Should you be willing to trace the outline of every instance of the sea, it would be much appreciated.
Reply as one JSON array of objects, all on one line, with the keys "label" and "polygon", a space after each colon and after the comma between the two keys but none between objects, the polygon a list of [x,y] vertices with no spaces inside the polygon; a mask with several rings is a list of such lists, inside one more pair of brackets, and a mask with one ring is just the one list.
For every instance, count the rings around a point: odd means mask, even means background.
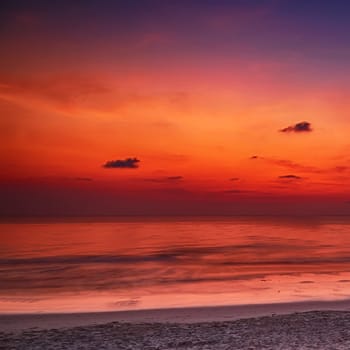
[{"label": "sea", "polygon": [[0,226],[0,313],[61,313],[149,309],[206,306],[259,304],[301,301],[342,300],[350,298],[350,217],[242,217],[118,217],[2,219]]}]

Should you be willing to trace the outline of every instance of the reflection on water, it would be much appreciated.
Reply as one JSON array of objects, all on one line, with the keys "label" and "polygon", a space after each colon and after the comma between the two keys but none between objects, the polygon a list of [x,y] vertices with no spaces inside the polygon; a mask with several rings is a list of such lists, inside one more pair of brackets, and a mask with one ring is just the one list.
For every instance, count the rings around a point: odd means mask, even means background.
[{"label": "reflection on water", "polygon": [[207,218],[121,219],[67,220],[0,224],[0,312],[86,311],[203,305],[239,304],[318,299],[343,299],[350,296],[350,221],[335,218],[304,220],[299,219],[251,218]]}]

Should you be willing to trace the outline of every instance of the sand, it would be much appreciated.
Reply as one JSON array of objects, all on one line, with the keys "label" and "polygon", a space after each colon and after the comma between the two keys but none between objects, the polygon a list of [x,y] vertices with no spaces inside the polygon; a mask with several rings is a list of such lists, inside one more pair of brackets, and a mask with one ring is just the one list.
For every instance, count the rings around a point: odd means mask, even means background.
[{"label": "sand", "polygon": [[[147,350],[176,349],[257,349],[350,349],[350,311],[304,311],[311,308],[331,306],[335,309],[349,310],[349,302],[336,302],[332,303],[300,303],[247,306],[136,311],[132,312],[91,314],[32,315],[0,316],[0,350],[23,349],[29,350],[36,349],[143,349]],[[58,327],[52,327],[55,316]],[[289,313],[291,309],[298,309],[302,311]],[[53,323],[39,324],[51,319]],[[266,316],[255,316],[265,312]]]}]

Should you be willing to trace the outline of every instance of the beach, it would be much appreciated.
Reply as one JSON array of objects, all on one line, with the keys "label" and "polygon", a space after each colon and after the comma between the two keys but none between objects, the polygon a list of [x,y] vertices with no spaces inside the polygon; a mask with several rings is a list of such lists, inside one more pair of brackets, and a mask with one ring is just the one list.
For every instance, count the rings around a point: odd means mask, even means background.
[{"label": "beach", "polygon": [[350,301],[340,301],[338,302],[320,302],[255,305],[149,310],[98,313],[17,315],[0,315],[0,349],[159,349],[257,349],[350,349]]},{"label": "beach", "polygon": [[168,0],[0,0],[1,46],[0,69],[0,350],[211,350],[232,349],[263,350],[350,349],[350,45],[350,0],[188,0],[184,1]]},{"label": "beach", "polygon": [[98,218],[88,222],[77,220],[72,222],[55,220],[35,223],[2,223],[0,238],[4,243],[0,248],[0,350],[56,350],[179,349],[249,349],[254,350],[273,349],[350,349],[350,282],[349,261],[350,241],[348,220],[336,218],[325,218],[320,221],[278,221],[255,218],[202,218],[122,219],[104,220]]}]

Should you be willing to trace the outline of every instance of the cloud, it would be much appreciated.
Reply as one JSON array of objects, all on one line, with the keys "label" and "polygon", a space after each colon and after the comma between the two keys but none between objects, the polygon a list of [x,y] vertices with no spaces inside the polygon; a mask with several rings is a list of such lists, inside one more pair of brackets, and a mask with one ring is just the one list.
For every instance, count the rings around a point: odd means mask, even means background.
[{"label": "cloud", "polygon": [[183,178],[183,176],[172,176],[168,177],[165,179],[173,181],[174,180],[182,180]]},{"label": "cloud", "polygon": [[[332,174],[345,173],[349,171],[350,169],[348,166],[344,166],[340,165],[328,168],[321,168],[300,164],[290,160],[284,159],[278,159],[266,157],[259,156],[253,155],[250,159],[263,161],[269,164],[275,165],[283,168],[290,169],[297,172],[307,173],[314,174]],[[288,178],[292,179],[292,177]]]},{"label": "cloud", "polygon": [[243,196],[249,195],[264,196],[269,195],[267,196],[271,195],[271,192],[267,192],[251,190],[229,189],[227,190],[220,191],[217,193],[231,194],[236,195],[234,194],[241,195],[245,195]]},{"label": "cloud", "polygon": [[302,172],[317,173],[323,173],[324,171],[325,170],[321,169],[311,166],[307,166],[297,163],[294,162],[290,160],[282,159],[278,159],[259,156],[253,156],[249,158],[252,159],[257,159],[262,160],[267,163],[294,170]]},{"label": "cloud", "polygon": [[238,181],[241,179],[237,177],[233,177],[228,180],[230,181]]},{"label": "cloud", "polygon": [[127,158],[123,160],[111,160],[106,162],[103,166],[103,167],[108,168],[138,168],[138,164],[136,164],[140,162],[136,157],[132,158]]},{"label": "cloud", "polygon": [[311,132],[312,130],[311,125],[312,124],[306,121],[304,121],[302,122],[296,123],[295,125],[291,126],[289,126],[278,131],[283,132],[288,132],[286,133],[293,132],[299,133],[302,132]]},{"label": "cloud", "polygon": [[290,174],[286,175],[282,175],[277,178],[281,179],[296,180],[300,180],[303,178],[301,177],[296,175]]},{"label": "cloud", "polygon": [[125,98],[118,96],[113,99],[114,90],[104,81],[102,82],[92,77],[77,75],[63,74],[60,76],[49,76],[44,79],[38,78],[19,77],[10,75],[1,78],[0,91],[0,98],[14,102],[26,105],[52,109],[56,111],[66,112],[69,111],[85,111],[90,110],[107,111],[118,105],[118,106],[124,102]]},{"label": "cloud", "polygon": [[274,164],[283,167],[292,169],[303,172],[316,173],[322,173],[325,171],[322,169],[316,168],[316,167],[299,164],[289,160],[281,159],[276,159],[260,158],[272,164]]},{"label": "cloud", "polygon": [[162,183],[177,182],[183,180],[183,176],[171,176],[167,177],[153,178],[148,178],[142,180],[149,182]]},{"label": "cloud", "polygon": [[[190,93],[177,91],[162,93],[128,90],[118,85],[106,76],[97,77],[89,73],[74,74],[65,72],[58,74],[51,74],[44,77],[37,75],[36,77],[8,74],[0,76],[0,98],[13,104],[31,109],[39,109],[48,112],[61,113],[83,117],[94,117],[98,112],[101,117],[111,117],[115,118],[116,114],[121,115],[125,113],[135,115],[135,109],[141,109],[146,113],[154,115],[154,110],[159,110],[159,106],[165,110],[171,109],[183,112],[188,109],[191,104]],[[154,119],[141,122],[154,127],[173,131],[177,131],[177,124],[163,118],[159,121],[157,116],[153,116]]]}]

